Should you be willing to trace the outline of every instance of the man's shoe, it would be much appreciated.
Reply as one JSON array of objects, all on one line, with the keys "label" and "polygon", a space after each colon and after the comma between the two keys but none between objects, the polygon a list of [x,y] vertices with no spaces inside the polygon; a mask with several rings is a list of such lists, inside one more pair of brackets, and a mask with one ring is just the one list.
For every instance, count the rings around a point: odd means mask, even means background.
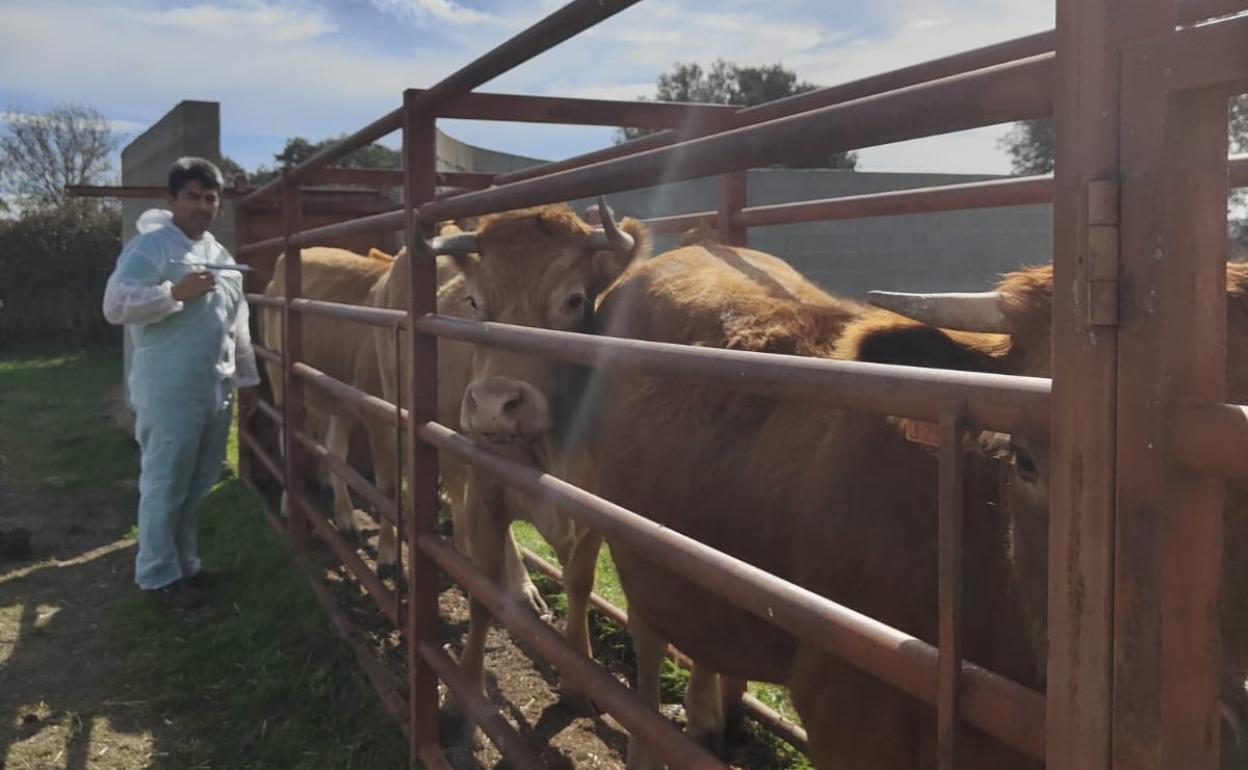
[{"label": "man's shoe", "polygon": [[228,570],[217,570],[201,569],[199,572],[192,576],[185,578],[181,581],[193,589],[201,591],[206,591],[215,589],[228,580],[231,574]]},{"label": "man's shoe", "polygon": [[158,589],[143,590],[158,605],[164,609],[179,610],[189,610],[204,605],[208,599],[201,590],[190,586],[183,580],[179,580]]}]

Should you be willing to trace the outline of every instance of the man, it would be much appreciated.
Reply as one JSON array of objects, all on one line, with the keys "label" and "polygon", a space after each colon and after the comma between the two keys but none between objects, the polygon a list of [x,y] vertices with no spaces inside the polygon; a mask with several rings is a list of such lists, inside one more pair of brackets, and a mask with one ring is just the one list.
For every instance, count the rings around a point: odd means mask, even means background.
[{"label": "man", "polygon": [[242,271],[229,269],[235,260],[208,230],[218,214],[224,184],[219,168],[203,158],[185,157],[172,164],[168,177],[168,211],[148,210],[137,223],[140,234],[125,247],[106,286],[102,311],[110,323],[127,325],[135,347],[128,384],[130,400],[136,415],[136,435],[141,451],[139,539],[135,579],[141,589],[161,604],[184,610],[202,604],[213,575],[204,571],[197,554],[198,506],[220,476],[229,431],[235,387],[256,387],[259,379],[250,340]]}]

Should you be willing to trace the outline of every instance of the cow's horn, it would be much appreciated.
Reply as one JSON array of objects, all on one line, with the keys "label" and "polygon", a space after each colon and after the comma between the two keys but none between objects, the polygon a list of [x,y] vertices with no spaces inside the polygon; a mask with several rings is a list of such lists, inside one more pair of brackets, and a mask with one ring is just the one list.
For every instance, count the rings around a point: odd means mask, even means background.
[{"label": "cow's horn", "polygon": [[472,231],[439,236],[435,237],[430,243],[430,249],[436,255],[463,255],[478,252],[477,233]]},{"label": "cow's horn", "polygon": [[868,295],[868,303],[932,326],[963,331],[1010,334],[1010,328],[999,302],[1000,296],[997,292],[920,294],[871,291]]},{"label": "cow's horn", "polygon": [[[438,236],[431,240],[419,239],[425,256],[450,255],[464,255],[478,251],[476,232],[464,232],[442,236]],[[418,213],[414,212],[415,225],[414,229],[417,234],[422,233],[422,224]]]},{"label": "cow's horn", "polygon": [[598,208],[599,218],[602,224],[601,229],[595,229],[591,236],[591,246],[596,250],[609,250],[624,254],[630,253],[634,246],[634,240],[631,235],[620,230],[614,219],[613,213],[606,203],[604,196],[598,196]]}]

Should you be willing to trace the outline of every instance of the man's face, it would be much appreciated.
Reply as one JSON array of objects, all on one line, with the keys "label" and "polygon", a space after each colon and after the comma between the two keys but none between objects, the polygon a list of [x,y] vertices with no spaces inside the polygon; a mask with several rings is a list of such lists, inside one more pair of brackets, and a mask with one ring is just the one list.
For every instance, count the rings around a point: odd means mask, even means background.
[{"label": "man's face", "polygon": [[177,194],[168,199],[174,223],[187,235],[197,239],[211,226],[219,211],[221,196],[221,190],[213,188],[205,188],[201,182],[193,180],[187,182]]}]

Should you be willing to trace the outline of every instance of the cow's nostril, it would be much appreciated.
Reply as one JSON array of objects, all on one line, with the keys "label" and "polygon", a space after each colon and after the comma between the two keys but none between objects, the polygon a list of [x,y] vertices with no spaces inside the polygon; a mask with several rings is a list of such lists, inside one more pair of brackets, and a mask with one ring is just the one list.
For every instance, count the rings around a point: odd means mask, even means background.
[{"label": "cow's nostril", "polygon": [[523,397],[522,393],[518,392],[515,395],[505,401],[503,405],[503,409],[504,413],[509,415],[515,412],[521,405],[523,401]]}]

